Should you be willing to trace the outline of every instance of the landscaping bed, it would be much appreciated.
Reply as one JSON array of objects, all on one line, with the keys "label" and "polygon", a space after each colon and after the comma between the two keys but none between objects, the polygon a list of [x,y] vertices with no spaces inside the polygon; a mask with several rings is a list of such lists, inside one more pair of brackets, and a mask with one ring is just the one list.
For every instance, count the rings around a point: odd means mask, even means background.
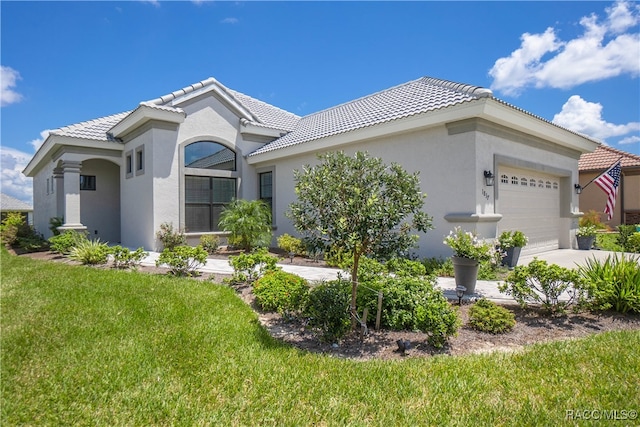
[{"label": "landscaping bed", "polygon": [[[304,323],[296,319],[288,319],[276,313],[264,312],[257,308],[249,285],[234,285],[236,292],[256,312],[261,323],[273,337],[303,350],[332,356],[359,360],[380,359],[400,359],[408,357],[428,357],[436,355],[459,355],[497,351],[520,351],[527,345],[551,341],[580,338],[591,334],[619,330],[640,330],[640,316],[629,314],[625,315],[611,311],[597,314],[587,312],[566,314],[561,316],[550,316],[542,313],[537,309],[522,309],[516,304],[505,306],[515,314],[516,325],[510,332],[503,334],[493,334],[476,331],[468,325],[470,303],[463,304],[459,310],[463,325],[459,330],[457,336],[450,338],[448,342],[441,350],[428,344],[426,334],[420,332],[381,330],[369,330],[367,336],[361,337],[359,333],[352,334],[338,343],[322,342]],[[32,258],[75,264],[79,264],[50,251],[20,254]],[[294,257],[293,264],[321,267],[326,265],[321,261],[317,263],[307,258]],[[166,274],[166,269],[153,266],[140,266],[137,271],[153,274]],[[203,274],[197,280],[211,280],[218,283],[229,276],[214,274]],[[399,352],[396,342],[401,339],[411,341],[411,348],[405,353]],[[215,258],[226,258],[230,255],[238,255],[232,251],[225,250],[210,257]],[[281,261],[285,264],[291,262],[288,258]],[[457,307],[457,301],[450,302]]]}]

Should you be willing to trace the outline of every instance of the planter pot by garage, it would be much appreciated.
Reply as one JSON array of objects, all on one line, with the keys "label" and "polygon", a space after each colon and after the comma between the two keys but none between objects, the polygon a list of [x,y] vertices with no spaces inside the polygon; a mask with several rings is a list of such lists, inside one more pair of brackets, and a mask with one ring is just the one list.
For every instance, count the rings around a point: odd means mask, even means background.
[{"label": "planter pot by garage", "polygon": [[522,247],[511,247],[506,250],[506,255],[502,259],[502,265],[510,268],[514,268],[517,264],[521,251]]},{"label": "planter pot by garage", "polygon": [[594,243],[596,237],[594,236],[577,236],[578,249],[583,250],[590,250],[592,247]]},{"label": "planter pot by garage", "polygon": [[479,269],[479,262],[476,260],[453,256],[452,259],[454,270],[455,281],[457,286],[464,286],[466,289],[465,294],[471,294],[475,292],[477,277]]}]

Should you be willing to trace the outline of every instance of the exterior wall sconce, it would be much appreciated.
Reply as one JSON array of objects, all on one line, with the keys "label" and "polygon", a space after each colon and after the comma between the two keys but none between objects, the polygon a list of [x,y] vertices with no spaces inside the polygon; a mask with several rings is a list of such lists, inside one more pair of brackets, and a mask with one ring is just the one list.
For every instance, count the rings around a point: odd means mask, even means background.
[{"label": "exterior wall sconce", "polygon": [[495,178],[492,172],[490,171],[485,170],[484,173],[484,177],[486,186],[494,186],[494,182]]},{"label": "exterior wall sconce", "polygon": [[576,194],[581,194],[583,187],[579,184],[575,184],[574,187]]}]

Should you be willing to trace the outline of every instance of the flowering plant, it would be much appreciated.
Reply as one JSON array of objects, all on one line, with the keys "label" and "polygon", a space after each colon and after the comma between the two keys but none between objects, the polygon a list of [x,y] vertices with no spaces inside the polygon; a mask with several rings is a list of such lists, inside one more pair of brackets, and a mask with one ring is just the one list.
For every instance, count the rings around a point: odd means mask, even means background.
[{"label": "flowering plant", "polygon": [[580,237],[591,237],[596,236],[597,232],[596,226],[592,225],[585,225],[587,226],[582,226],[577,229],[576,235]]},{"label": "flowering plant", "polygon": [[495,252],[493,245],[481,240],[474,234],[470,232],[465,232],[461,227],[455,227],[444,240],[444,244],[445,244],[452,248],[454,252],[454,256],[482,261],[486,261],[494,258]]},{"label": "flowering plant", "polygon": [[515,247],[524,247],[528,243],[528,239],[523,232],[519,231],[505,231],[501,233],[498,239],[498,245],[501,250],[504,250]]}]

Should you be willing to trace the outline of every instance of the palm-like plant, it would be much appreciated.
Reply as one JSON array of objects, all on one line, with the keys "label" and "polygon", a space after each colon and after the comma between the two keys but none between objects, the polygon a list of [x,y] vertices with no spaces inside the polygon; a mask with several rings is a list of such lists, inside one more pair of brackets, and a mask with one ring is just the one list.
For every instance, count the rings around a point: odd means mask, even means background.
[{"label": "palm-like plant", "polygon": [[239,199],[231,202],[220,215],[219,228],[224,231],[230,232],[229,242],[233,245],[241,248],[246,251],[249,251],[256,247],[261,247],[268,246],[272,237],[272,224],[270,208],[267,204],[260,200],[245,200]]}]

